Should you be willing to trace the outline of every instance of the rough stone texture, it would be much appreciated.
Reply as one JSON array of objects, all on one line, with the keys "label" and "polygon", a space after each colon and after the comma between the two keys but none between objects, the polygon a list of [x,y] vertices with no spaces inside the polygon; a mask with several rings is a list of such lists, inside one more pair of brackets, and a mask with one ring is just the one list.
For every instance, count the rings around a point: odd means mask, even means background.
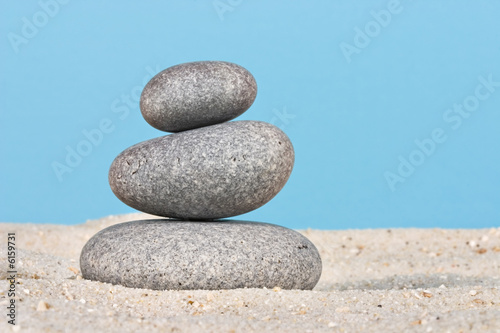
[{"label": "rough stone texture", "polygon": [[249,212],[263,205],[273,198],[282,188],[288,179],[294,165],[294,152],[290,140],[280,129],[268,123],[256,121],[235,121],[164,136],[139,143],[123,151],[112,163],[109,173],[109,183],[116,196],[126,204],[138,210],[155,215],[185,219],[213,219],[229,217]]},{"label": "rough stone texture", "polygon": [[81,270],[83,278],[131,287],[161,290],[202,289],[269,288],[279,287],[283,289],[312,289],[317,283],[321,275],[322,265],[320,256],[315,246],[306,238],[297,232],[280,226],[264,223],[237,221],[203,222],[197,221],[188,222],[164,219],[142,220],[118,224],[104,229],[91,238],[83,248],[80,259]]},{"label": "rough stone texture", "polygon": [[217,61],[204,61],[181,64],[168,68],[155,76],[147,83],[142,93],[140,101],[140,109],[146,121],[152,126],[160,130],[171,132],[176,132],[221,123],[235,118],[243,113],[252,105],[257,93],[257,87],[254,77],[244,68],[233,63]]}]

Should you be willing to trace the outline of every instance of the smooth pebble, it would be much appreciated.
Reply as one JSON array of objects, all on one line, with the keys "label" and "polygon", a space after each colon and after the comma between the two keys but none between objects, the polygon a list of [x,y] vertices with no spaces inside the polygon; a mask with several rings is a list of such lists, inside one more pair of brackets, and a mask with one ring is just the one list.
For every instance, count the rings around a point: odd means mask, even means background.
[{"label": "smooth pebble", "polygon": [[181,64],[166,69],[155,76],[147,83],[141,95],[140,102],[140,108],[143,116],[150,125],[160,130],[170,132],[177,132],[225,122],[235,118],[247,110],[252,104],[256,97],[257,91],[256,81],[249,71],[242,67],[233,63],[218,61],[202,61]]},{"label": "smooth pebble", "polygon": [[305,289],[310,290],[316,285],[321,275],[322,267],[321,259],[315,246],[304,236],[293,230],[272,224],[241,221],[203,222],[192,221],[188,223],[163,219],[145,220],[116,224],[101,231],[92,237],[83,248],[80,260],[81,271],[84,278],[129,287],[160,290],[260,288]]},{"label": "smooth pebble", "polygon": [[155,138],[135,145],[120,153],[113,162],[109,171],[109,183],[114,194],[127,205],[144,212],[160,216],[187,219],[214,219],[230,217],[249,212],[260,207],[269,201],[283,188],[291,173],[294,162],[294,150],[289,138],[278,128],[268,123],[257,121],[235,121]]}]

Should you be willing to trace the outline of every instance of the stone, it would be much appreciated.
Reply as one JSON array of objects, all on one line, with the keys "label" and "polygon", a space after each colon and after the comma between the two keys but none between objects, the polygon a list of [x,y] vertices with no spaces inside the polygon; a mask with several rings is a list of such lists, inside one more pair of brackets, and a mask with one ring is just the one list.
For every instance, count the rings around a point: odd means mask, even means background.
[{"label": "stone", "polygon": [[215,219],[229,217],[249,212],[260,207],[270,200],[282,189],[289,177],[294,163],[294,150],[289,138],[278,128],[268,123],[257,121],[235,121],[177,133],[145,141],[128,148],[117,156],[109,169],[109,183],[114,194],[126,204],[138,210],[155,215],[184,219]]},{"label": "stone", "polygon": [[91,280],[137,288],[160,290],[174,290],[255,288],[312,289],[317,283],[321,275],[322,265],[320,256],[315,246],[305,237],[296,231],[272,224],[241,221],[220,221],[214,222],[192,221],[188,222],[165,219],[143,220],[117,224],[100,231],[87,242],[82,251],[80,259],[80,265],[83,278]]},{"label": "stone", "polygon": [[144,118],[152,126],[162,131],[177,132],[225,122],[235,118],[247,110],[252,104],[256,97],[257,87],[254,77],[244,68],[233,63],[218,61],[202,61],[181,64],[166,69],[155,76],[147,83],[141,95],[140,102],[140,108]]}]

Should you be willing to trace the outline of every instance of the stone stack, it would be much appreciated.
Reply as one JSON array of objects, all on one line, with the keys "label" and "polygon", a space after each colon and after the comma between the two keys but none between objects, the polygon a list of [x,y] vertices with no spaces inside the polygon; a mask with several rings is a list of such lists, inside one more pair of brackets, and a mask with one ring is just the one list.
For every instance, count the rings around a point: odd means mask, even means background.
[{"label": "stone stack", "polygon": [[256,97],[257,86],[254,78],[247,70],[233,63],[214,61],[205,61],[177,65],[160,72],[147,83],[141,95],[140,108],[145,120],[156,129],[175,133],[139,143],[125,150],[113,161],[109,173],[109,183],[115,195],[126,204],[140,211],[165,217],[167,219],[144,220],[118,224],[105,229],[93,236],[83,248],[80,261],[83,278],[132,287],[162,290],[255,288],[312,289],[320,278],[322,266],[320,257],[315,247],[307,238],[292,230],[272,224],[221,219],[249,212],[260,207],[269,201],[283,188],[291,173],[294,161],[294,150],[289,138],[277,127],[261,121],[229,121],[240,115],[250,107]]}]

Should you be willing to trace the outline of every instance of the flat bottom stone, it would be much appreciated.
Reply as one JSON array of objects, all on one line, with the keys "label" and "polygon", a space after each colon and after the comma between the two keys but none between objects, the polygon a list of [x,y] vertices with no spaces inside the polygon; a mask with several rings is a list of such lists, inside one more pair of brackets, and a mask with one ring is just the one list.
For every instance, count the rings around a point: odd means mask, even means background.
[{"label": "flat bottom stone", "polygon": [[167,219],[143,220],[117,224],[102,230],[92,237],[83,248],[80,259],[80,266],[83,277],[87,279],[137,288],[160,290],[174,290],[256,288],[311,289],[316,285],[321,275],[322,265],[320,256],[315,246],[305,237],[296,231],[272,224],[253,222],[228,220],[211,222],[191,221],[180,221]]}]

